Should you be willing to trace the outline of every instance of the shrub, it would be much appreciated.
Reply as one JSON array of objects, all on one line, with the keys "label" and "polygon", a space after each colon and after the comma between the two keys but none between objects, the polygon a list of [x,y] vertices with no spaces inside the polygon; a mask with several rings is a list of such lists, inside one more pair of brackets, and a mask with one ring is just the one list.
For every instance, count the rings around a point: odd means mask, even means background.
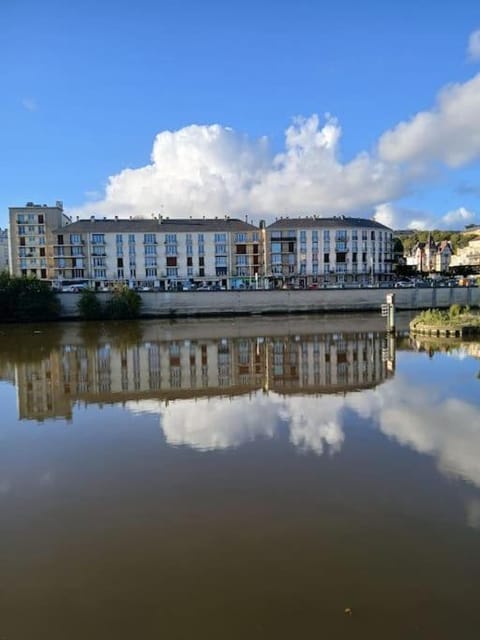
[{"label": "shrub", "polygon": [[449,311],[449,315],[451,319],[454,319],[461,315],[462,311],[462,306],[458,304],[454,304],[450,306]]},{"label": "shrub", "polygon": [[104,315],[102,305],[95,291],[89,289],[85,289],[80,293],[80,298],[77,304],[77,307],[81,317],[86,320],[96,320],[101,319]]},{"label": "shrub", "polygon": [[59,316],[60,306],[57,295],[50,285],[35,278],[17,277],[2,273],[0,277],[0,320],[10,321],[14,320],[22,322],[51,320]]},{"label": "shrub", "polygon": [[140,295],[136,292],[126,287],[114,292],[108,301],[106,307],[106,317],[117,320],[122,319],[130,319],[139,317],[142,301]]}]

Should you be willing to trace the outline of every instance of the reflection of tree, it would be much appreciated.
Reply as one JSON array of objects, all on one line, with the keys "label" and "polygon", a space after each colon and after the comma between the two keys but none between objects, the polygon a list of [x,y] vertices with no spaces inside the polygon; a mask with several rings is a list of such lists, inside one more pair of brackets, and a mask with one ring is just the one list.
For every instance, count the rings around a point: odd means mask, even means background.
[{"label": "reflection of tree", "polygon": [[118,348],[123,348],[135,346],[142,342],[144,332],[140,321],[121,321],[115,322],[111,321],[105,322],[97,321],[99,322],[85,322],[80,325],[79,336],[83,344],[88,347],[94,347],[102,342],[108,342]]},{"label": "reflection of tree", "polygon": [[59,348],[62,343],[63,334],[64,334],[63,326],[58,324],[36,324],[34,325],[24,325],[18,326],[2,325],[0,329],[0,362],[5,363],[18,364],[39,362],[49,356],[51,352]]},{"label": "reflection of tree", "polygon": [[120,321],[118,322],[110,322],[107,326],[108,337],[112,344],[119,348],[123,348],[135,346],[141,343],[143,339],[144,331],[141,322],[137,321]]}]

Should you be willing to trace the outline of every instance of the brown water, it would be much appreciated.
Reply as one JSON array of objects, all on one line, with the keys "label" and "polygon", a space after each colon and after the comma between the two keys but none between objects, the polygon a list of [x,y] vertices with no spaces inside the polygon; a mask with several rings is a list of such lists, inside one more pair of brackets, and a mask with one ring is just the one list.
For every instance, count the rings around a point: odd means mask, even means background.
[{"label": "brown water", "polygon": [[471,343],[442,353],[402,339],[387,341],[380,318],[330,316],[319,318],[286,318],[142,323],[1,327],[0,344],[0,638],[4,640],[151,639],[432,638],[474,639],[479,636],[480,520],[480,344]]}]

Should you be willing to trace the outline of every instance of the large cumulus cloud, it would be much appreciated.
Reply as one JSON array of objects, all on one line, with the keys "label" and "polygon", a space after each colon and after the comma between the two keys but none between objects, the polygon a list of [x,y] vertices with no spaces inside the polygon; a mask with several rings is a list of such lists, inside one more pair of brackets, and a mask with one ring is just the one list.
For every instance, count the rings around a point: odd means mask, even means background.
[{"label": "large cumulus cloud", "polygon": [[[242,216],[246,213],[268,219],[282,215],[311,215],[330,216],[338,213],[367,215],[373,213],[388,220],[385,207],[427,181],[442,168],[459,168],[480,158],[480,74],[463,83],[453,84],[442,89],[433,107],[416,115],[384,132],[372,150],[362,152],[347,162],[342,161],[340,146],[342,132],[339,122],[328,114],[322,119],[315,114],[305,118],[297,117],[285,131],[284,148],[275,154],[266,138],[253,139],[226,126],[194,124],[175,131],[161,131],[155,138],[149,164],[138,168],[126,168],[108,179],[104,196],[70,213],[86,215],[148,216],[153,213],[174,217]],[[413,217],[407,209],[396,208],[396,226],[412,226],[414,221],[429,223],[429,214]]]}]

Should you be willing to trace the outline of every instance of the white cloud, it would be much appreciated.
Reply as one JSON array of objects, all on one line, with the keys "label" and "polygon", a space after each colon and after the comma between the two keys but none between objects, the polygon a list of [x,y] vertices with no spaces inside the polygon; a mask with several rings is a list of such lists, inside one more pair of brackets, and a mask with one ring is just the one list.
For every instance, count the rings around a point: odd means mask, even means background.
[{"label": "white cloud", "polygon": [[476,214],[463,207],[450,211],[441,217],[436,219],[434,215],[430,212],[424,212],[412,209],[400,207],[393,203],[389,202],[375,206],[373,219],[394,229],[404,229],[421,230],[435,227],[449,229],[462,227],[467,223],[475,220]]},{"label": "white cloud", "polygon": [[439,94],[436,106],[431,110],[418,113],[409,122],[402,122],[381,136],[378,147],[379,156],[385,163],[406,163],[410,172],[416,173],[424,171],[432,164],[439,162],[453,168],[459,167],[480,157],[480,74],[462,84],[453,84],[446,87]]},{"label": "white cloud", "polygon": [[433,216],[427,212],[420,211],[401,207],[393,203],[387,202],[376,206],[374,210],[374,219],[382,224],[394,229],[414,229],[416,230],[425,229],[433,223]]},{"label": "white cloud", "polygon": [[451,211],[446,214],[442,217],[442,222],[447,225],[463,225],[475,219],[476,214],[470,211],[463,207]]},{"label": "white cloud", "polygon": [[480,29],[472,32],[469,38],[468,47],[468,56],[470,60],[475,61],[480,60]]},{"label": "white cloud", "polygon": [[109,178],[104,199],[86,205],[73,213],[130,216],[160,213],[171,217],[241,215],[247,212],[261,216],[312,214],[329,215],[372,207],[372,203],[399,196],[404,188],[402,174],[393,166],[388,167],[365,152],[343,165],[338,158],[341,129],[336,120],[327,115],[323,126],[316,114],[308,118],[296,118],[285,134],[285,150],[276,155],[272,154],[266,137],[254,140],[218,124],[208,126],[192,125],[176,131],[162,131],[155,139],[150,164],[137,169],[127,169]]},{"label": "white cloud", "polygon": [[[348,162],[342,162],[340,152],[341,128],[337,120],[328,114],[323,121],[315,114],[307,118],[296,117],[285,132],[284,149],[276,154],[272,153],[269,142],[265,137],[254,140],[223,125],[191,125],[175,131],[162,131],[156,136],[149,164],[138,168],[128,168],[109,178],[103,198],[86,204],[70,214],[77,215],[149,216],[154,213],[175,217],[241,216],[248,212],[256,222],[261,217],[311,215],[330,216],[339,213],[368,216],[374,212],[378,220],[387,222],[395,219],[390,203],[412,192],[416,185],[431,180],[441,167],[456,168],[480,158],[480,74],[462,84],[449,85],[440,92],[437,102],[431,110],[421,112],[384,133],[371,152],[362,152]],[[401,213],[402,227],[420,227],[430,220],[414,211],[408,220],[408,210]]]}]

